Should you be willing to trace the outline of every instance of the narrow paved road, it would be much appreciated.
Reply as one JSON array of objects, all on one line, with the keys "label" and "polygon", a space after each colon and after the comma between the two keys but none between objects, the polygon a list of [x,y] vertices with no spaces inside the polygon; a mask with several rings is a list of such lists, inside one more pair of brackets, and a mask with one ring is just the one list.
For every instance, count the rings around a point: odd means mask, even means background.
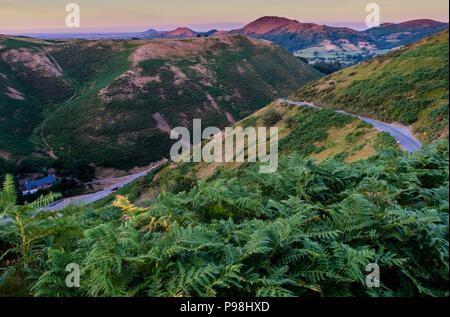
[{"label": "narrow paved road", "polygon": [[[59,210],[67,206],[72,205],[89,204],[95,202],[108,196],[124,186],[145,175],[158,166],[157,165],[143,172],[126,176],[121,178],[109,179],[110,180],[119,180],[121,181],[113,185],[98,192],[91,194],[87,195],[68,198],[59,200],[51,204],[46,207],[39,210],[36,212],[49,211],[54,211]],[[11,221],[11,219],[0,217],[0,225]]]},{"label": "narrow paved road", "polygon": [[[67,206],[72,205],[89,204],[95,202],[108,196],[124,186],[145,175],[158,166],[158,165],[143,172],[126,176],[124,177],[112,179],[108,179],[108,181],[114,180],[118,180],[119,182],[113,185],[98,192],[91,194],[87,195],[68,198],[59,200],[51,204],[46,207],[39,210],[36,212],[49,211],[54,211],[59,210]],[[2,219],[0,215],[0,224],[9,222],[11,219],[6,218]]]},{"label": "narrow paved road", "polygon": [[[150,169],[143,172],[119,178],[116,178],[116,180],[120,180],[119,182],[98,192],[92,194],[70,198],[64,199],[56,202],[41,210],[43,211],[53,211],[61,209],[69,205],[73,205],[88,204],[95,202],[104,198],[108,196],[126,185],[143,176],[144,176],[152,170],[158,166],[155,166]],[[114,180],[113,178],[108,180]]]},{"label": "narrow paved road", "polygon": [[[372,125],[376,128],[384,132],[388,133],[397,140],[399,140],[401,147],[410,153],[420,150],[422,148],[422,144],[405,128],[368,118],[344,112],[344,111],[337,110],[336,112],[345,114],[353,116]],[[300,106],[306,106],[318,109],[325,109],[310,103],[301,102],[297,102],[285,99],[280,99],[280,101]]]},{"label": "narrow paved road", "polygon": [[[119,182],[98,192],[92,194],[62,199],[55,202],[51,204],[44,208],[37,210],[37,213],[44,211],[56,211],[70,205],[76,206],[82,204],[90,204],[95,202],[106,197],[121,188],[139,178],[144,176],[155,168],[160,165],[157,165],[143,172],[126,176],[120,178],[116,178],[108,179],[108,181],[114,180],[118,180]],[[8,222],[12,221],[11,219],[0,216],[0,226]]]}]

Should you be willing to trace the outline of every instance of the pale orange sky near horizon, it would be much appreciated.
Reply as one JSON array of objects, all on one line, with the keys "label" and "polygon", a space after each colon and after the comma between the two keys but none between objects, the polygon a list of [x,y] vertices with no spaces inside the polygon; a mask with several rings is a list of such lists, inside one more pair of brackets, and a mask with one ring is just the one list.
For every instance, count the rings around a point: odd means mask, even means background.
[{"label": "pale orange sky near horizon", "polygon": [[[303,22],[354,27],[358,29],[365,29],[364,23],[366,15],[365,6],[371,2],[377,3],[381,10],[381,22],[400,22],[414,19],[425,18],[448,22],[449,0],[289,0],[232,0],[222,1],[202,0],[167,0],[163,1],[145,0],[128,0],[124,1],[106,0],[0,0],[0,33],[75,32],[94,32],[143,31],[149,28],[164,30],[170,29],[180,26],[186,26],[201,31],[214,28],[223,29],[237,28],[262,16],[270,15],[288,17]],[[81,29],[69,29],[65,27],[65,6],[72,2],[79,4],[81,9]]]}]

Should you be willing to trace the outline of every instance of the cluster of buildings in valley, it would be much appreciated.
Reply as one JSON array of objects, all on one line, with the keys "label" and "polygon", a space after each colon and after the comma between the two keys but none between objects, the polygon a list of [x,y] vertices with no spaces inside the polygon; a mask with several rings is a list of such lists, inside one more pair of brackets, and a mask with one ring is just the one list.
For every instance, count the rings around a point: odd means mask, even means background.
[{"label": "cluster of buildings in valley", "polygon": [[54,185],[57,181],[55,175],[49,175],[49,176],[42,178],[30,181],[25,181],[21,184],[21,190],[23,195],[35,194],[36,193],[40,190],[44,189],[49,188]]}]

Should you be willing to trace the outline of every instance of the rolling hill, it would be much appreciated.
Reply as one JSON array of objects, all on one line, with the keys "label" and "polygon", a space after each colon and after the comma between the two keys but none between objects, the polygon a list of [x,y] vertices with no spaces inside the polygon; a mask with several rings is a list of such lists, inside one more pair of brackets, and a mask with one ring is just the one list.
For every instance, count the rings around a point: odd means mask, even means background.
[{"label": "rolling hill", "polygon": [[363,49],[373,51],[390,49],[408,44],[449,28],[447,23],[426,19],[413,20],[400,23],[385,23],[377,27],[362,31],[344,27],[334,27],[312,23],[304,23],[283,17],[271,16],[264,16],[239,29],[228,31],[220,31],[212,30],[208,32],[197,32],[185,27],[180,27],[171,31],[161,31],[149,30],[140,35],[143,39],[154,38],[190,38],[205,34],[214,35],[238,34],[254,38],[266,39],[274,42],[293,52],[314,48],[318,49],[325,48],[336,51],[363,51]]},{"label": "rolling hill", "polygon": [[[70,34],[73,38],[96,39],[130,39],[134,38],[147,39],[169,39],[192,38],[200,36],[220,36],[234,34],[238,34],[250,37],[269,40],[274,42],[294,53],[298,51],[304,54],[304,50],[320,52],[325,51],[343,52],[347,54],[366,54],[370,52],[374,53],[408,44],[449,28],[450,24],[427,19],[412,20],[400,23],[384,23],[378,27],[372,28],[364,31],[360,31],[345,27],[335,27],[310,23],[304,23],[296,20],[274,16],[264,16],[250,23],[239,29],[228,31],[214,29],[206,32],[201,32],[182,26],[170,31],[162,31],[151,29],[143,32],[107,34]],[[38,38],[51,39],[65,38],[68,34],[35,34]]]},{"label": "rolling hill", "polygon": [[280,47],[267,41],[251,39],[238,35],[177,40],[163,39],[144,41],[105,40],[101,41],[69,40],[56,40],[48,41],[26,38],[0,37],[0,127],[3,138],[0,142],[0,150],[4,158],[16,160],[32,153],[37,157],[54,159],[63,157],[84,158],[98,165],[127,169],[137,166],[145,166],[167,154],[170,147],[169,133],[171,127],[190,126],[193,118],[201,118],[205,124],[222,128],[252,113],[273,100],[291,93],[295,89],[323,75],[299,60]]},{"label": "rolling hill", "polygon": [[184,27],[180,27],[176,29],[171,31],[158,31],[150,30],[145,32],[141,34],[141,38],[144,39],[169,38],[167,39],[184,38],[191,38],[196,37],[196,35],[200,33],[198,33],[188,28]]}]

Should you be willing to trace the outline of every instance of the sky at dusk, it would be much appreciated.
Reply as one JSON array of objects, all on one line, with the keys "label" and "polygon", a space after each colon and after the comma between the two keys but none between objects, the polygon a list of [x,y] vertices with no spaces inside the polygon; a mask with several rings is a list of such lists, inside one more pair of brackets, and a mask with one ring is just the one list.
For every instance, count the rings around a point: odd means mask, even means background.
[{"label": "sky at dusk", "polygon": [[[300,0],[228,0],[224,1],[208,0],[86,0],[0,0],[0,34],[52,32],[122,32],[143,31],[150,28],[161,30],[168,30],[180,26],[186,26],[198,31],[203,31],[215,28],[225,30],[238,28],[262,16],[282,16],[301,21],[338,26],[346,26],[358,29],[366,29],[364,21],[366,17],[365,6],[372,1],[381,7],[381,22],[401,22],[414,19],[425,18],[448,22],[449,0]],[[69,29],[65,27],[66,5],[72,2],[79,4],[81,9],[81,29]]]}]

